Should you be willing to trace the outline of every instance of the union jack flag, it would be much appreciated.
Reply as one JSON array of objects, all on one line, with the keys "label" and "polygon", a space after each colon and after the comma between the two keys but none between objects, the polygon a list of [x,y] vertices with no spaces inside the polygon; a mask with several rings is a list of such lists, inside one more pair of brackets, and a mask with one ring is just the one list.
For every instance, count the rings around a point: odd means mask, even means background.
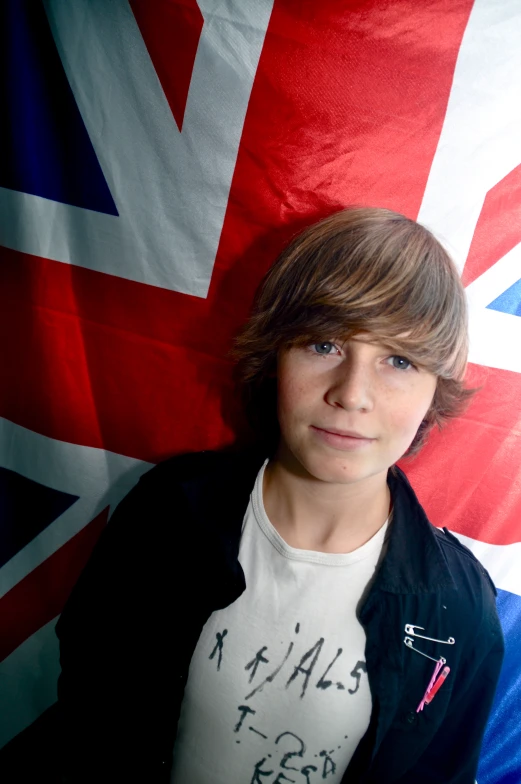
[{"label": "union jack flag", "polygon": [[278,251],[297,230],[341,206],[357,203],[391,207],[423,222],[444,242],[460,267],[469,300],[471,344],[469,384],[483,386],[465,415],[432,437],[417,460],[403,464],[433,523],[453,530],[487,567],[499,589],[498,606],[506,637],[505,663],[483,746],[479,784],[508,784],[521,781],[521,687],[515,642],[521,631],[521,350],[521,100],[521,2],[499,3],[494,0],[376,0],[301,2],[290,0],[40,0],[4,0],[0,7],[2,122],[0,126],[0,324],[2,332],[0,403],[0,771],[18,738],[55,702],[59,655],[53,627],[66,599],[112,509],[145,470],[169,454],[228,445],[237,433],[229,350],[233,336],[247,315],[256,285]]}]

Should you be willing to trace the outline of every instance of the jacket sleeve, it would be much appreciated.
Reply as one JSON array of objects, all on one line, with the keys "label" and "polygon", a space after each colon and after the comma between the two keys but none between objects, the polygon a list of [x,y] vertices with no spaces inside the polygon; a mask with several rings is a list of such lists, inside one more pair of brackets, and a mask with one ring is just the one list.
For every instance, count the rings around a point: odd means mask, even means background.
[{"label": "jacket sleeve", "polygon": [[494,631],[492,645],[482,659],[473,666],[469,663],[472,673],[470,678],[461,677],[465,684],[463,688],[457,689],[442,723],[429,745],[411,769],[395,783],[400,784],[475,784],[482,740],[500,673],[504,652],[504,644],[501,629],[497,620]]},{"label": "jacket sleeve", "polygon": [[[162,663],[157,660],[161,646],[156,634],[165,624],[161,614],[161,597],[165,589],[154,575],[164,574],[165,566],[161,559],[169,544],[162,534],[168,523],[161,496],[154,492],[154,468],[119,504],[72,593],[58,622],[56,631],[60,642],[61,672],[58,683],[58,707],[62,780],[68,784],[84,782],[111,782],[128,780],[163,781],[161,770],[167,770],[168,745],[160,718],[149,698],[165,685],[154,683],[154,674]],[[171,556],[170,568],[175,568],[175,556]],[[159,648],[155,661],[150,653]]]}]

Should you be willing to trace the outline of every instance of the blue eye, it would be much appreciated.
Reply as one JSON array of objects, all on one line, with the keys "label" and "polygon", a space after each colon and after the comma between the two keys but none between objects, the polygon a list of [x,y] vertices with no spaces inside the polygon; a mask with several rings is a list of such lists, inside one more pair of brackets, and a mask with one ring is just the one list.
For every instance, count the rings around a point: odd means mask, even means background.
[{"label": "blue eye", "polygon": [[330,354],[334,348],[334,344],[328,341],[313,344],[313,348],[317,354],[326,355]]},{"label": "blue eye", "polygon": [[398,355],[394,355],[389,358],[392,362],[394,368],[402,370],[406,370],[412,367],[412,363],[406,358]]}]

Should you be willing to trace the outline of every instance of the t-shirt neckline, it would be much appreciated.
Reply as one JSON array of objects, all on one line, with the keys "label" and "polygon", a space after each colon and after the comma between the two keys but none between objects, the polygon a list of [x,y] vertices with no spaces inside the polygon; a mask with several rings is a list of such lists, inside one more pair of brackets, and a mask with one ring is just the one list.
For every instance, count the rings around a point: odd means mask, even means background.
[{"label": "t-shirt neckline", "polygon": [[251,496],[254,517],[261,531],[278,553],[285,558],[290,560],[318,564],[328,566],[345,566],[365,559],[381,551],[385,538],[389,521],[389,517],[380,529],[366,542],[354,551],[347,553],[331,553],[295,548],[286,543],[270,521],[266,513],[263,500],[263,478],[268,459],[266,459],[257,476]]}]

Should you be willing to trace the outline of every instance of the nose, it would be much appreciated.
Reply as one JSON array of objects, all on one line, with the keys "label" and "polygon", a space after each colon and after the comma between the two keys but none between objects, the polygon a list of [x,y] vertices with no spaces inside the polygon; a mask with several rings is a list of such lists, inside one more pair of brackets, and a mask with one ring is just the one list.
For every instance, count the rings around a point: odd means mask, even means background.
[{"label": "nose", "polygon": [[371,411],[374,406],[374,383],[369,366],[358,358],[351,357],[336,368],[331,378],[331,382],[326,393],[326,402],[333,406],[342,408],[348,411]]}]

